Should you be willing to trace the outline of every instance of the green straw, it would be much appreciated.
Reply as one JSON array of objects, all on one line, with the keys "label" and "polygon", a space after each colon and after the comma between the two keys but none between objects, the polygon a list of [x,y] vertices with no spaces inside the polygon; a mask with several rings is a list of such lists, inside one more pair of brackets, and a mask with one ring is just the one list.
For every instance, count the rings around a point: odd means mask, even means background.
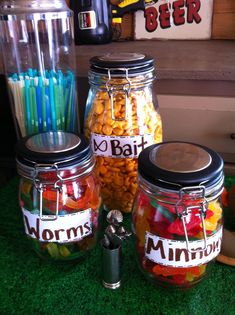
[{"label": "green straw", "polygon": [[9,77],[8,82],[14,99],[16,116],[22,135],[36,133],[41,131],[58,130],[63,130],[74,131],[75,126],[74,125],[76,108],[75,85],[74,75],[71,71],[67,71],[65,76],[60,69],[58,72],[45,70],[42,78],[40,72],[30,68],[27,72],[13,75]]}]

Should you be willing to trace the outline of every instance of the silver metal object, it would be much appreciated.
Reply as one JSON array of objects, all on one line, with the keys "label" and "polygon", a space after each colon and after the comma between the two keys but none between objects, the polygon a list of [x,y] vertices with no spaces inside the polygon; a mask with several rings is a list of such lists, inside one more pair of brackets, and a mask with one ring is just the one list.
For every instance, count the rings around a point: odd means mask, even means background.
[{"label": "silver metal object", "polygon": [[[57,165],[56,164],[52,164],[51,166],[51,170],[56,172],[56,176],[57,180],[55,181],[53,185],[56,192],[56,200],[55,211],[55,215],[43,215],[43,193],[45,185],[46,184],[42,182],[39,177],[40,171],[40,165],[37,164],[35,167],[35,173],[33,177],[34,186],[37,190],[39,193],[39,206],[40,220],[45,221],[52,221],[57,219],[59,214],[59,197],[62,190],[63,180],[59,174]],[[45,167],[45,165],[42,166]]]},{"label": "silver metal object", "polygon": [[[188,252],[192,253],[204,251],[207,247],[207,238],[204,219],[206,216],[208,202],[205,197],[205,187],[203,186],[195,186],[191,187],[185,187],[179,190],[179,199],[175,206],[176,213],[179,218],[181,219],[183,227],[186,243],[187,248]],[[205,247],[198,249],[191,249],[190,247],[187,230],[186,224],[187,218],[190,214],[192,215],[199,216],[202,223],[204,246]],[[187,195],[191,193],[193,193],[197,195],[197,200],[195,205],[191,205],[186,207],[183,203],[183,198],[186,194]],[[184,211],[179,211],[179,206],[184,207]],[[202,202],[198,202],[198,199],[202,200],[200,201]],[[193,213],[196,212],[197,210],[197,213]]]},{"label": "silver metal object", "polygon": [[123,217],[122,213],[118,210],[112,210],[108,212],[106,219],[109,224],[119,225],[120,224],[123,222]]},{"label": "silver metal object", "polygon": [[181,143],[175,142],[177,143],[167,143],[163,145],[158,146],[157,148],[152,150],[150,157],[151,161],[158,167],[164,170],[173,172],[188,173],[192,173],[197,172],[206,168],[212,163],[212,159],[209,153],[202,148],[193,144],[189,143]]},{"label": "silver metal object", "polygon": [[121,285],[121,272],[120,268],[121,264],[121,246],[119,246],[113,249],[107,248],[103,245],[102,248],[102,265],[103,269],[102,272],[103,278],[102,283],[105,288],[112,289],[116,289],[120,287]]},{"label": "silver metal object", "polygon": [[70,133],[59,131],[55,132],[51,131],[51,132],[40,133],[33,136],[28,139],[25,145],[28,149],[34,152],[41,153],[59,153],[68,151],[74,149],[80,145],[81,141],[81,140],[77,135]]},{"label": "silver metal object", "polygon": [[[129,101],[129,96],[131,89],[131,82],[128,75],[128,68],[115,68],[113,69],[108,69],[108,79],[106,83],[106,88],[110,98],[111,106],[111,114],[112,120],[119,121],[123,121],[127,120],[127,116]],[[125,96],[125,110],[124,117],[120,118],[115,117],[114,112],[114,103],[113,96],[116,91],[117,93],[117,90],[120,94],[120,92],[124,92]],[[118,85],[118,88],[111,84],[110,83],[112,79],[112,75],[111,72],[114,71],[118,71],[116,70],[121,71],[125,74],[126,83],[124,83],[120,85]]]},{"label": "silver metal object", "polygon": [[105,288],[116,289],[120,287],[121,283],[121,274],[120,270],[121,266],[121,246],[123,241],[130,237],[132,233],[125,230],[125,229],[121,224],[123,221],[123,217],[122,213],[118,210],[112,210],[108,212],[106,219],[109,224],[105,230],[104,238],[101,243],[102,247],[102,270],[103,278],[102,283]]}]

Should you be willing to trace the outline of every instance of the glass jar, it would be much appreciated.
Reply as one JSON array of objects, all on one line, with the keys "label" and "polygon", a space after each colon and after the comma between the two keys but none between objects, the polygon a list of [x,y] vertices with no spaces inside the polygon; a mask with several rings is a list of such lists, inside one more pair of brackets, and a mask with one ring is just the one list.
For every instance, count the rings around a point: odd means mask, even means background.
[{"label": "glass jar", "polygon": [[94,165],[94,159],[88,141],[82,136],[78,136],[74,134],[59,131],[41,133],[23,138],[19,140],[16,146],[17,158],[17,169],[20,176],[19,195],[19,201],[23,216],[25,231],[34,249],[40,257],[56,261],[70,261],[81,257],[96,244],[99,209],[101,202],[99,185],[96,177],[93,171]]},{"label": "glass jar", "polygon": [[203,279],[208,272],[213,261],[220,251],[221,246],[223,218],[220,198],[223,187],[223,160],[217,153],[206,147],[195,144],[183,142],[163,142],[162,144],[150,146],[139,155],[138,189],[134,204],[132,221],[135,237],[136,251],[140,268],[147,278],[160,285],[178,288],[187,288],[191,287]]},{"label": "glass jar", "polygon": [[90,139],[91,145],[97,161],[96,168],[101,184],[101,192],[105,210],[118,209],[124,212],[131,212],[133,201],[137,186],[137,159],[140,152],[149,145],[162,141],[162,125],[156,98],[153,92],[153,82],[155,78],[154,61],[151,57],[145,55],[134,53],[116,53],[97,57],[93,57],[90,61],[91,67],[89,73],[89,79],[90,87],[86,107],[84,130],[86,137]]},{"label": "glass jar", "polygon": [[76,63],[74,51],[73,28],[73,13],[67,6],[65,0],[55,0],[51,1],[41,0],[10,0],[6,1],[2,0],[0,3],[0,35],[4,67],[13,117],[17,136],[19,138],[39,132],[62,130],[75,133],[79,132],[79,124],[75,73]]}]

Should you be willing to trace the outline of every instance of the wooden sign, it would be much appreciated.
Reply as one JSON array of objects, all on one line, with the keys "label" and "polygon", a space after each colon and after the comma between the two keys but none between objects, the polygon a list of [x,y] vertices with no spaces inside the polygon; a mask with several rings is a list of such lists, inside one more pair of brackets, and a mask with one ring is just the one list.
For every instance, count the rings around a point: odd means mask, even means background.
[{"label": "wooden sign", "polygon": [[155,0],[153,4],[146,6],[145,11],[139,11],[135,13],[135,30],[134,35],[135,39],[211,39],[211,30],[213,7],[213,0]]}]

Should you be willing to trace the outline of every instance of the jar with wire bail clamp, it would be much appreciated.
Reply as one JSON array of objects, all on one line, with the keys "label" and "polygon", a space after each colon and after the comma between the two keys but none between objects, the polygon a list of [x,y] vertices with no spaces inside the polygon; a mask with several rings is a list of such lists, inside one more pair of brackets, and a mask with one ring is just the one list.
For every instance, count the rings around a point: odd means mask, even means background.
[{"label": "jar with wire bail clamp", "polygon": [[131,212],[133,201],[137,186],[137,159],[140,152],[148,146],[162,141],[162,125],[156,97],[153,91],[153,83],[155,76],[154,60],[149,56],[137,53],[115,53],[94,57],[90,60],[89,82],[90,86],[86,107],[84,133],[89,140],[97,161],[96,168],[101,184],[101,193],[105,210],[118,209],[124,212]]},{"label": "jar with wire bail clamp", "polygon": [[19,193],[19,201],[23,216],[25,232],[34,249],[40,257],[50,260],[57,261],[71,261],[81,258],[86,252],[94,247],[97,238],[99,210],[101,202],[100,193],[100,187],[94,172],[94,159],[88,142],[84,136],[59,131],[41,133],[23,138],[16,143],[16,151],[17,171],[20,176]]},{"label": "jar with wire bail clamp", "polygon": [[141,152],[138,161],[138,188],[133,208],[132,224],[135,236],[136,251],[139,267],[146,277],[159,285],[178,288],[190,288],[203,279],[208,272],[212,263],[220,251],[221,247],[223,220],[221,201],[221,195],[223,188],[224,177],[223,172],[223,160],[216,152],[204,146],[186,142],[164,142],[157,145],[152,145]]}]

